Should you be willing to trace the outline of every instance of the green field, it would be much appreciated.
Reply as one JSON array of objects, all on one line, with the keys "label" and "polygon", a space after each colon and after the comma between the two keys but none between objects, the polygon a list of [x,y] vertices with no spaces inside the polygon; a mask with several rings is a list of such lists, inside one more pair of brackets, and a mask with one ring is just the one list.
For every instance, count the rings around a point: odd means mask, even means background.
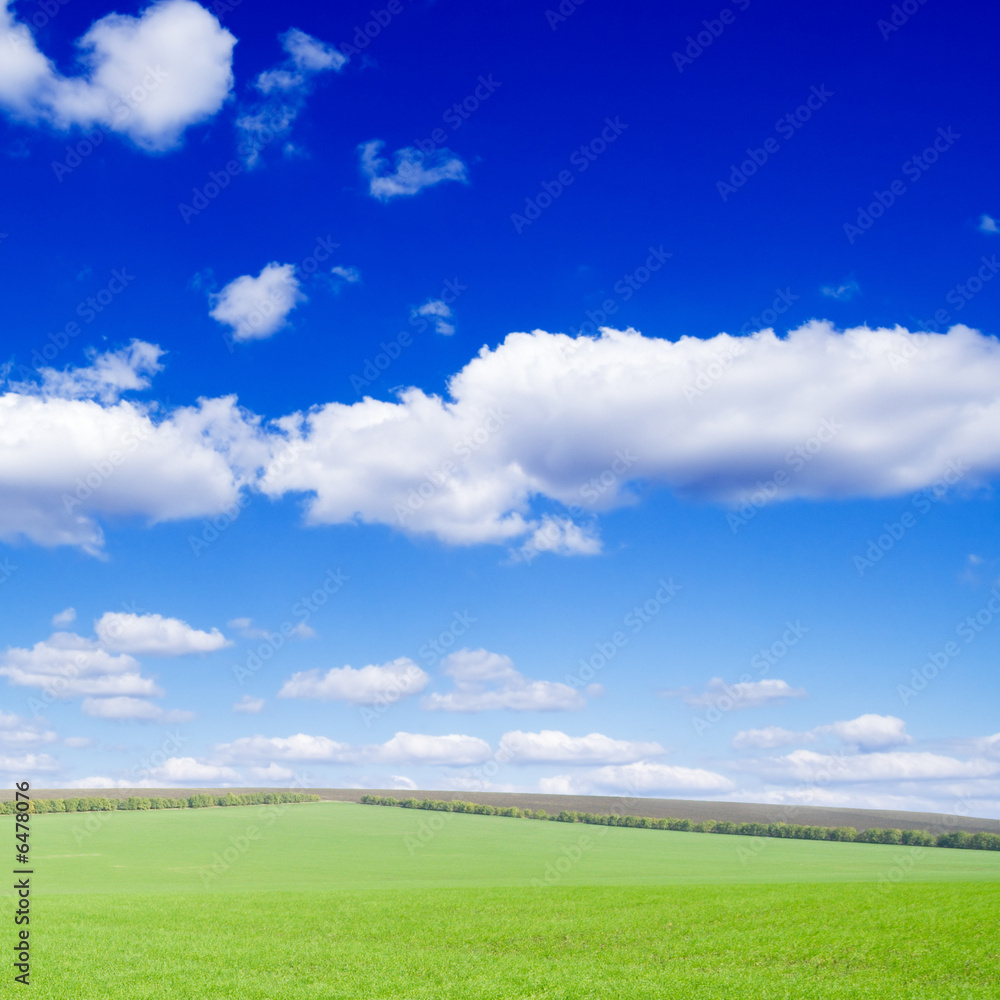
[{"label": "green field", "polygon": [[[267,807],[33,816],[32,994],[41,998],[169,998],[281,1000],[285,998],[635,998],[913,998],[995,998],[1000,992],[1000,856],[993,852],[720,836],[552,823],[328,803]],[[13,839],[12,823],[0,820],[0,835]],[[4,904],[11,913],[14,899],[7,889]]]}]

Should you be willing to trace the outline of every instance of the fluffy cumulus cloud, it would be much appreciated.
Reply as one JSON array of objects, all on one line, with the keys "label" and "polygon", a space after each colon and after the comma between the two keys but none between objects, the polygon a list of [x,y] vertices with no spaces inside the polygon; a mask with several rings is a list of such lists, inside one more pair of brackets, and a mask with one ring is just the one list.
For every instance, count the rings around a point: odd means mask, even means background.
[{"label": "fluffy cumulus cloud", "polygon": [[844,744],[865,752],[883,750],[911,743],[913,739],[905,731],[905,722],[898,717],[873,714],[865,714],[852,720],[838,721],[828,725],[817,727],[816,734],[830,733]]},{"label": "fluffy cumulus cloud", "polygon": [[97,642],[72,633],[59,632],[29,648],[10,647],[0,657],[0,673],[13,685],[41,688],[53,697],[66,699],[80,696],[111,697],[119,696],[142,697],[159,695],[163,693],[152,680],[141,675],[138,662],[128,654],[112,655]]},{"label": "fluffy cumulus cloud", "polygon": [[[781,338],[769,330],[747,337],[656,339],[625,330],[578,338],[542,332],[510,334],[496,349],[485,348],[450,380],[446,399],[408,388],[395,399],[324,404],[265,423],[226,397],[158,413],[132,403],[56,397],[20,390],[0,395],[0,538],[23,536],[45,544],[73,544],[99,551],[101,518],[138,515],[152,522],[217,514],[247,486],[273,497],[304,493],[309,524],[379,523],[453,544],[497,543],[523,547],[545,525],[539,504],[566,508],[561,541],[550,550],[569,554],[598,545],[590,516],[638,501],[637,485],[662,487],[688,498],[748,508],[772,500],[894,496],[918,490],[974,487],[1000,472],[1000,439],[992,432],[1000,415],[1000,341],[958,325],[944,335],[859,327],[841,332],[822,322],[811,322]],[[624,473],[603,478],[624,446],[637,458]]]},{"label": "fluffy cumulus cloud", "polygon": [[189,783],[209,783],[238,781],[240,778],[237,772],[228,767],[204,763],[190,757],[173,757],[168,759],[160,766],[149,769],[153,779],[167,785],[183,785]]},{"label": "fluffy cumulus cloud", "polygon": [[[233,397],[202,400],[194,407],[180,407],[161,419],[154,407],[124,400],[113,403],[79,396],[86,381],[99,397],[107,381],[95,384],[90,372],[115,367],[97,358],[80,377],[67,371],[58,386],[51,382],[38,388],[20,385],[0,395],[0,540],[9,541],[23,538],[47,546],[69,544],[97,554],[103,547],[102,521],[136,516],[152,523],[216,515],[233,506],[243,485],[274,450],[262,440],[255,420],[239,409]],[[132,352],[136,363],[153,352]],[[66,394],[53,394],[59,386]]]},{"label": "fluffy cumulus cloud", "polygon": [[229,327],[234,341],[241,342],[268,338],[285,326],[290,312],[301,301],[305,300],[295,273],[294,265],[271,262],[265,266],[257,276],[245,275],[238,277],[210,297],[211,307],[209,315],[220,323]]},{"label": "fluffy cumulus cloud", "polygon": [[48,754],[39,754],[29,753],[18,756],[8,755],[0,753],[0,773],[6,773],[20,777],[25,774],[41,774],[58,770],[59,762]]},{"label": "fluffy cumulus cloud", "polygon": [[[40,367],[41,382],[38,389],[43,396],[70,399],[95,398],[104,403],[115,403],[125,391],[144,390],[150,386],[150,376],[162,370],[159,359],[165,353],[156,345],[134,339],[126,348],[101,353],[88,349],[89,365],[59,370],[49,367]],[[14,388],[31,391],[31,386],[15,382]]]},{"label": "fluffy cumulus cloud", "polygon": [[95,632],[104,648],[113,652],[141,655],[170,656],[212,652],[233,644],[215,628],[208,632],[193,628],[180,619],[164,617],[159,614],[139,614],[127,612],[106,612],[95,624]]},{"label": "fluffy cumulus cloud", "polygon": [[498,752],[498,759],[520,764],[566,763],[586,765],[609,764],[630,764],[646,758],[662,755],[665,751],[658,743],[618,740],[595,732],[581,737],[572,737],[560,731],[544,730],[536,733],[517,731],[506,732],[501,739]]},{"label": "fluffy cumulus cloud", "polygon": [[[245,107],[236,120],[240,137],[239,152],[249,167],[258,165],[265,146],[287,137],[294,122],[301,112],[318,76],[331,71],[340,71],[349,60],[338,50],[296,28],[292,28],[278,37],[286,58],[280,64],[259,74],[253,82],[253,89],[262,96]],[[296,151],[287,141],[284,148],[287,155]]]},{"label": "fluffy cumulus cloud", "polygon": [[965,760],[924,751],[895,751],[840,755],[819,753],[811,750],[797,750],[785,756],[749,762],[745,768],[772,779],[805,782],[861,783],[868,782],[935,781],[984,778],[1000,776],[1000,761],[981,758]]},{"label": "fluffy cumulus cloud", "polygon": [[851,749],[869,752],[888,749],[912,743],[912,738],[906,732],[906,723],[898,717],[866,714],[856,718],[818,726],[806,732],[794,732],[776,726],[740,731],[733,737],[732,744],[735,749],[769,749],[785,746],[815,742],[822,736],[829,735]]},{"label": "fluffy cumulus cloud", "polygon": [[347,666],[329,669],[325,674],[315,670],[295,673],[279,690],[279,697],[324,700],[333,700],[366,705],[389,702],[422,692],[431,678],[410,659],[403,657],[382,665],[368,665],[358,669]]},{"label": "fluffy cumulus cloud", "polygon": [[684,689],[663,691],[666,697],[681,696],[689,706],[701,708],[715,708],[726,712],[735,709],[752,708],[789,698],[799,698],[807,696],[803,688],[794,688],[782,679],[771,678],[760,681],[741,682],[728,684],[720,678],[712,678],[708,683],[704,692],[694,693]]},{"label": "fluffy cumulus cloud", "polygon": [[454,690],[444,693],[431,693],[422,702],[422,708],[433,711],[477,712],[502,709],[521,711],[579,710],[586,704],[583,696],[575,689],[563,683],[528,679],[518,672],[509,657],[482,649],[464,649],[448,655],[443,662],[443,670],[454,682]]},{"label": "fluffy cumulus cloud", "polygon": [[21,718],[16,715],[0,711],[0,747],[25,749],[55,742],[58,738],[56,733],[37,724]]},{"label": "fluffy cumulus cloud", "polygon": [[325,737],[300,734],[285,738],[257,736],[241,738],[217,747],[218,760],[230,763],[277,761],[353,764],[414,764],[464,766],[481,763],[492,756],[490,745],[480,738],[459,734],[429,735],[398,732],[384,744],[352,745],[335,741]]},{"label": "fluffy cumulus cloud", "polygon": [[258,714],[263,710],[265,703],[264,698],[258,698],[245,694],[241,699],[232,706],[232,711],[236,713],[247,714]]},{"label": "fluffy cumulus cloud", "polygon": [[[296,449],[296,459],[265,475],[261,485],[268,493],[313,492],[307,513],[311,523],[374,521],[434,535],[452,543],[500,542],[535,532],[541,522],[530,517],[532,497],[542,497],[594,513],[636,501],[630,479],[663,485],[681,495],[737,505],[749,501],[760,482],[774,481],[775,499],[894,495],[933,486],[945,477],[975,482],[1000,470],[1000,446],[990,430],[1000,411],[1000,343],[960,326],[943,335],[858,328],[839,333],[826,323],[812,322],[781,339],[768,331],[746,338],[656,340],[631,332],[606,331],[599,339],[543,333],[511,334],[496,350],[485,349],[450,381],[448,401],[410,388],[393,403],[369,399],[351,405],[331,403],[280,422]],[[600,491],[586,489],[609,466],[624,441],[638,458],[629,471]]]},{"label": "fluffy cumulus cloud", "polygon": [[65,77],[39,49],[28,27],[16,19],[8,0],[0,13],[0,105],[15,119],[31,123],[45,123],[60,129],[100,127],[101,131],[120,133],[145,150],[160,151],[176,145],[185,129],[217,114],[229,95],[232,84],[232,53],[236,40],[205,8],[190,0],[162,0],[145,8],[138,16],[110,13],[93,23],[77,43],[79,69],[77,75]]},{"label": "fluffy cumulus cloud", "polygon": [[103,698],[84,698],[81,708],[84,714],[96,718],[112,720],[169,723],[178,723],[190,721],[194,716],[192,712],[180,710],[165,710],[145,699],[126,696]]},{"label": "fluffy cumulus cloud", "polygon": [[618,766],[609,765],[576,775],[560,775],[539,780],[540,791],[555,794],[604,794],[625,793],[637,795],[653,795],[683,793],[687,795],[704,795],[725,793],[735,788],[734,783],[726,777],[713,771],[644,761]]},{"label": "fluffy cumulus cloud", "polygon": [[374,139],[359,146],[360,165],[363,175],[368,178],[370,195],[382,201],[387,201],[395,197],[415,195],[424,188],[446,181],[466,182],[467,172],[464,162],[445,148],[426,155],[413,147],[401,148],[394,153],[394,168],[380,153],[384,143]]},{"label": "fluffy cumulus cloud", "polygon": [[768,726],[763,728],[738,731],[732,739],[732,745],[734,749],[768,749],[804,743],[813,742],[817,739],[815,733],[810,731],[802,732],[791,731],[777,726]]},{"label": "fluffy cumulus cloud", "polygon": [[432,300],[413,310],[412,315],[416,317],[428,317],[432,318],[435,330],[439,334],[447,336],[454,334],[455,328],[453,324],[447,321],[452,317],[452,309],[442,300]]}]

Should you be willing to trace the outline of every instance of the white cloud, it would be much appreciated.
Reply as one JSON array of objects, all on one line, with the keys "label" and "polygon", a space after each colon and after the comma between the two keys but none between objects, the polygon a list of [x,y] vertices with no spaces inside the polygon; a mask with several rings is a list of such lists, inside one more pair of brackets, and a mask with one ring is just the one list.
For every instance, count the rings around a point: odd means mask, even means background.
[{"label": "white cloud", "polygon": [[361,172],[369,179],[370,195],[385,202],[394,197],[414,195],[424,188],[449,180],[465,182],[467,177],[465,164],[447,149],[438,150],[430,154],[425,154],[412,147],[407,147],[397,150],[394,154],[395,167],[393,171],[388,161],[379,155],[384,142],[373,140],[359,146]]},{"label": "white cloud", "polygon": [[369,748],[364,751],[365,759],[374,763],[442,765],[458,766],[482,763],[492,757],[492,751],[488,743],[477,737],[456,734],[436,736],[398,732],[388,741],[379,747]]},{"label": "white cloud", "polygon": [[286,738],[257,736],[240,738],[228,744],[221,744],[216,748],[221,760],[235,763],[270,760],[338,763],[415,764],[464,766],[483,762],[493,755],[488,743],[476,737],[454,734],[440,736],[398,732],[384,744],[354,746],[324,737],[299,734]]},{"label": "white cloud", "polygon": [[130,720],[152,722],[177,723],[190,721],[195,716],[192,712],[180,710],[165,710],[144,699],[126,696],[101,698],[88,697],[83,700],[81,708],[84,714],[96,718],[115,720]]},{"label": "white cloud", "polygon": [[0,745],[22,749],[51,743],[57,740],[57,734],[53,731],[44,729],[34,723],[14,715],[0,711]]},{"label": "white cloud", "polygon": [[991,233],[991,234],[1000,232],[1000,226],[998,226],[997,220],[986,214],[982,214],[978,227],[981,232]]},{"label": "white cloud", "polygon": [[392,788],[402,790],[415,790],[419,787],[413,780],[405,776],[397,775],[392,775],[390,778]]},{"label": "white cloud", "polygon": [[272,763],[266,767],[250,767],[248,770],[251,776],[259,780],[269,782],[275,781],[284,782],[291,780],[294,776],[294,772],[290,769],[282,767],[274,763]]},{"label": "white cloud", "polygon": [[860,291],[860,286],[855,278],[851,277],[837,285],[829,286],[825,286],[821,288],[821,293],[825,296],[841,301],[848,301],[857,295]]},{"label": "white cloud", "polygon": [[[70,544],[98,555],[103,545],[103,533],[97,519],[139,517],[153,523],[219,514],[233,505],[252,470],[265,462],[273,447],[263,441],[256,420],[238,408],[234,397],[200,400],[196,406],[177,408],[164,418],[156,408],[125,401],[107,406],[90,399],[59,398],[21,386],[0,396],[0,539],[11,541],[22,537],[46,546]],[[75,396],[89,376],[77,379],[64,372],[63,385]],[[103,368],[100,361],[84,371]]]},{"label": "white cloud", "polygon": [[345,701],[354,704],[370,704],[390,702],[422,692],[431,678],[409,658],[402,657],[383,665],[368,665],[358,669],[347,666],[331,669],[324,674],[316,670],[295,673],[283,686],[279,692],[279,697]]},{"label": "white cloud", "polygon": [[84,737],[68,737],[63,740],[64,745],[73,749],[83,749],[88,748],[94,745],[94,741],[92,739]]},{"label": "white cloud", "polygon": [[[87,357],[92,363],[87,366],[66,369],[61,371],[46,367],[38,369],[43,378],[39,390],[42,395],[68,399],[95,398],[104,403],[115,403],[123,392],[146,389],[151,385],[149,376],[163,370],[159,360],[164,351],[156,345],[134,339],[122,350],[99,353],[92,349],[87,350]],[[18,389],[29,388],[18,384]]]},{"label": "white cloud", "polygon": [[545,513],[531,535],[524,544],[510,551],[513,561],[525,561],[529,562],[543,552],[547,552],[560,555],[596,555],[602,551],[602,543],[592,527],[579,525],[565,517],[554,517]]},{"label": "white cloud", "polygon": [[254,82],[254,86],[263,93],[294,90],[303,87],[313,74],[330,70],[339,71],[348,61],[346,57],[334,48],[298,29],[292,28],[280,36],[282,47],[288,56],[284,64],[276,68],[262,72]]},{"label": "white cloud", "polygon": [[[543,525],[540,507],[586,505],[595,515],[636,501],[637,481],[692,499],[737,504],[781,470],[788,478],[777,500],[895,496],[923,489],[947,489],[941,477],[973,487],[1000,473],[1000,438],[991,432],[1000,413],[1000,341],[957,325],[944,335],[859,327],[842,333],[815,321],[781,338],[768,331],[749,337],[654,339],[630,331],[576,338],[542,332],[510,334],[495,350],[485,349],[450,380],[447,399],[406,388],[393,403],[369,398],[350,404],[330,403],[282,417],[267,427],[228,396],[171,411],[10,391],[0,398],[0,540],[25,537],[45,545],[72,544],[100,552],[102,518],[143,517],[152,522],[216,515],[247,486],[273,497],[305,493],[308,524],[377,523],[455,544],[524,543]],[[638,461],[590,499],[585,492],[626,446]],[[714,380],[704,375],[723,350],[734,356],[731,366]],[[86,499],[74,500],[82,482]],[[112,466],[111,452],[125,459]]]},{"label": "white cloud", "polygon": [[914,742],[905,731],[905,722],[897,717],[866,714],[853,719],[818,726],[807,732],[792,732],[776,726],[740,731],[733,737],[732,744],[735,749],[769,749],[790,745],[815,742],[821,735],[832,735],[842,743],[856,750],[867,752],[884,750]]},{"label": "white cloud", "polygon": [[806,750],[797,750],[785,756],[748,762],[744,768],[774,779],[810,782],[814,781],[843,783],[893,781],[915,781],[981,778],[1000,774],[1000,761],[976,760],[965,761],[928,752],[891,751],[838,756]]},{"label": "white cloud", "polygon": [[769,726],[759,729],[742,730],[736,733],[732,740],[733,749],[767,749],[796,744],[815,742],[816,738],[815,732],[793,732],[777,726]]},{"label": "white cloud", "polygon": [[76,789],[97,789],[136,788],[159,788],[163,786],[163,782],[152,779],[137,780],[133,779],[114,779],[102,776],[89,776],[84,778],[72,780],[65,783],[65,787]]},{"label": "white cloud", "polygon": [[361,273],[358,268],[351,266],[342,266],[338,265],[331,268],[331,273],[337,277],[348,283],[359,283],[361,280]]},{"label": "white cloud", "polygon": [[46,123],[61,129],[98,126],[129,137],[137,146],[150,151],[162,151],[176,145],[185,129],[218,113],[232,87],[232,50],[236,40],[206,9],[191,0],[163,0],[146,8],[138,17],[113,13],[100,18],[77,42],[81,75],[65,78],[39,50],[28,28],[14,17],[9,0],[0,11],[0,44],[5,55],[0,60],[0,103],[15,120]]},{"label": "white cloud", "polygon": [[158,656],[175,656],[216,651],[232,644],[217,628],[207,632],[195,629],[180,619],[166,618],[159,614],[139,614],[124,612],[106,612],[95,624],[95,632],[104,647],[113,652]]},{"label": "white cloud", "polygon": [[546,681],[530,681],[515,669],[509,657],[482,649],[464,649],[448,655],[443,662],[443,672],[454,680],[454,690],[444,694],[432,693],[421,702],[424,709],[435,711],[454,711],[475,712],[504,709],[520,711],[549,711],[582,709],[586,703],[579,691],[563,683]]},{"label": "white cloud", "polygon": [[[839,334],[828,323],[812,322],[780,339],[769,331],[745,338],[657,340],[631,332],[605,331],[600,338],[573,338],[541,332],[509,335],[494,351],[486,348],[449,382],[449,401],[408,388],[393,403],[368,398],[351,405],[331,403],[281,421],[296,456],[264,476],[260,486],[271,496],[312,491],[307,510],[309,523],[373,522],[437,536],[450,543],[502,542],[534,533],[541,523],[530,515],[534,496],[579,507],[588,484],[605,470],[625,443],[638,458],[632,469],[596,494],[587,508],[596,513],[634,502],[633,480],[664,486],[685,497],[737,504],[780,470],[788,478],[779,499],[895,495],[930,487],[956,468],[971,483],[1000,472],[1000,444],[990,428],[1000,410],[1000,343],[960,326],[943,335],[857,328]],[[702,391],[699,380],[723,349],[740,351],[730,368]]]},{"label": "white cloud", "polygon": [[236,762],[259,760],[271,760],[329,762],[345,763],[351,762],[353,750],[348,744],[337,742],[325,737],[298,734],[287,738],[276,737],[270,738],[257,735],[252,737],[242,737],[228,744],[220,744],[217,749],[224,759]]},{"label": "white cloud", "polygon": [[72,623],[76,618],[76,612],[73,607],[69,607],[54,615],[51,620],[53,625],[58,627]]},{"label": "white cloud", "polygon": [[241,699],[232,706],[232,711],[236,713],[249,714],[255,714],[261,712],[265,704],[265,699],[253,697],[246,693]]},{"label": "white cloud", "polygon": [[560,775],[539,780],[540,791],[552,794],[600,794],[624,792],[639,795],[652,795],[666,793],[704,794],[728,792],[735,787],[732,781],[720,774],[708,770],[641,761],[621,766],[607,766],[577,775]]},{"label": "white cloud", "polygon": [[835,722],[831,724],[817,727],[814,731],[818,734],[830,733],[846,745],[854,747],[865,752],[883,750],[913,742],[912,738],[905,732],[905,722],[898,717],[866,714],[852,720]]},{"label": "white cloud", "polygon": [[598,733],[591,733],[582,737],[572,737],[560,731],[544,730],[536,733],[517,731],[506,732],[501,739],[497,758],[519,764],[552,763],[595,764],[628,764],[650,757],[662,755],[665,751],[659,743],[617,740]]},{"label": "white cloud", "polygon": [[[277,66],[260,73],[254,81],[252,86],[265,97],[244,109],[237,119],[237,128],[242,137],[239,153],[250,168],[260,163],[263,147],[288,134],[292,125],[304,108],[306,100],[318,75],[330,71],[340,71],[349,60],[338,50],[296,28],[292,28],[279,37],[287,58]],[[288,142],[286,152],[299,151]]]},{"label": "white cloud", "polygon": [[48,754],[35,754],[29,753],[16,757],[4,755],[0,755],[0,771],[20,775],[31,773],[41,773],[54,771],[59,768],[59,762]]},{"label": "white cloud", "polygon": [[173,784],[182,784],[188,782],[226,782],[239,780],[239,775],[228,767],[206,764],[189,757],[173,758],[166,759],[163,765],[150,769],[150,773],[155,780]]},{"label": "white cloud", "polygon": [[0,675],[6,676],[12,685],[44,688],[60,699],[81,696],[155,696],[163,693],[152,680],[140,675],[138,662],[129,655],[112,655],[97,642],[72,633],[58,632],[29,649],[9,647],[0,659]]},{"label": "white cloud", "polygon": [[305,299],[295,274],[294,265],[271,262],[264,267],[258,276],[244,275],[233,280],[219,292],[210,296],[211,309],[209,315],[221,323],[230,327],[234,341],[241,342],[268,338],[287,325],[287,316],[297,304]]},{"label": "white cloud", "polygon": [[412,315],[416,317],[433,317],[435,332],[442,335],[449,336],[455,333],[455,326],[447,321],[452,315],[452,311],[446,303],[440,300],[432,300],[413,310]]},{"label": "white cloud", "polygon": [[686,704],[695,707],[719,708],[724,711],[757,707],[764,704],[788,698],[799,698],[807,696],[803,688],[792,688],[785,680],[773,678],[760,681],[740,682],[728,685],[720,678],[713,678],[707,683],[704,693],[696,694],[681,690],[663,691],[664,696],[682,696]]}]

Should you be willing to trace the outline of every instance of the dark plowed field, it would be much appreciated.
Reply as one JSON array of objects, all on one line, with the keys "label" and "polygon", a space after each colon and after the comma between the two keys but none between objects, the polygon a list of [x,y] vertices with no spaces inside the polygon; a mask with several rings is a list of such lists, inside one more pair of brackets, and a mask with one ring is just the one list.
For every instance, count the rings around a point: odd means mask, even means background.
[{"label": "dark plowed field", "polygon": [[[326,800],[356,802],[365,794],[470,801],[493,805],[546,810],[552,815],[564,810],[655,817],[685,818],[697,822],[705,820],[740,822],[779,822],[823,826],[852,826],[859,830],[873,828],[922,829],[934,834],[954,830],[965,830],[969,832],[1000,832],[1000,820],[918,812],[686,800],[637,797],[555,795],[531,793],[504,793],[430,790],[366,789],[303,789]],[[32,789],[32,795],[42,798],[155,796],[186,797],[203,791],[214,794],[280,791],[280,788],[148,789]],[[11,790],[0,790],[0,800],[13,797]]]}]

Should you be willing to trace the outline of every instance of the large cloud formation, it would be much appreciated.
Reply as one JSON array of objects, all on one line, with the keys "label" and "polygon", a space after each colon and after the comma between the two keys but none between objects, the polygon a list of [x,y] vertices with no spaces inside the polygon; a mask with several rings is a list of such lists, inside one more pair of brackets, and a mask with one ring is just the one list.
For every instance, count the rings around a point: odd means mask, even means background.
[{"label": "large cloud formation", "polygon": [[[637,484],[667,488],[688,497],[731,504],[800,498],[885,497],[933,487],[942,480],[976,485],[1000,471],[1000,342],[961,325],[942,335],[896,329],[837,329],[815,320],[781,337],[768,330],[745,337],[658,339],[606,328],[597,338],[539,332],[511,334],[494,349],[485,348],[449,381],[447,399],[410,387],[392,401],[331,402],[266,423],[226,396],[164,413],[138,403],[69,399],[19,385],[0,398],[0,538],[23,535],[37,542],[100,548],[100,520],[125,515],[156,521],[207,516],[254,488],[273,498],[303,493],[308,524],[379,523],[453,544],[503,543],[569,555],[599,551],[591,516],[638,500]],[[100,472],[128,434],[130,452],[107,478]]]},{"label": "large cloud formation", "polygon": [[227,98],[232,86],[232,52],[236,39],[205,9],[191,0],[163,0],[146,8],[138,17],[111,13],[96,21],[77,42],[81,75],[65,77],[38,48],[27,26],[16,20],[8,0],[0,11],[0,104],[12,117],[29,122],[44,122],[61,129],[98,126],[126,136],[143,149],[160,152],[175,145],[186,128],[216,114]]}]

